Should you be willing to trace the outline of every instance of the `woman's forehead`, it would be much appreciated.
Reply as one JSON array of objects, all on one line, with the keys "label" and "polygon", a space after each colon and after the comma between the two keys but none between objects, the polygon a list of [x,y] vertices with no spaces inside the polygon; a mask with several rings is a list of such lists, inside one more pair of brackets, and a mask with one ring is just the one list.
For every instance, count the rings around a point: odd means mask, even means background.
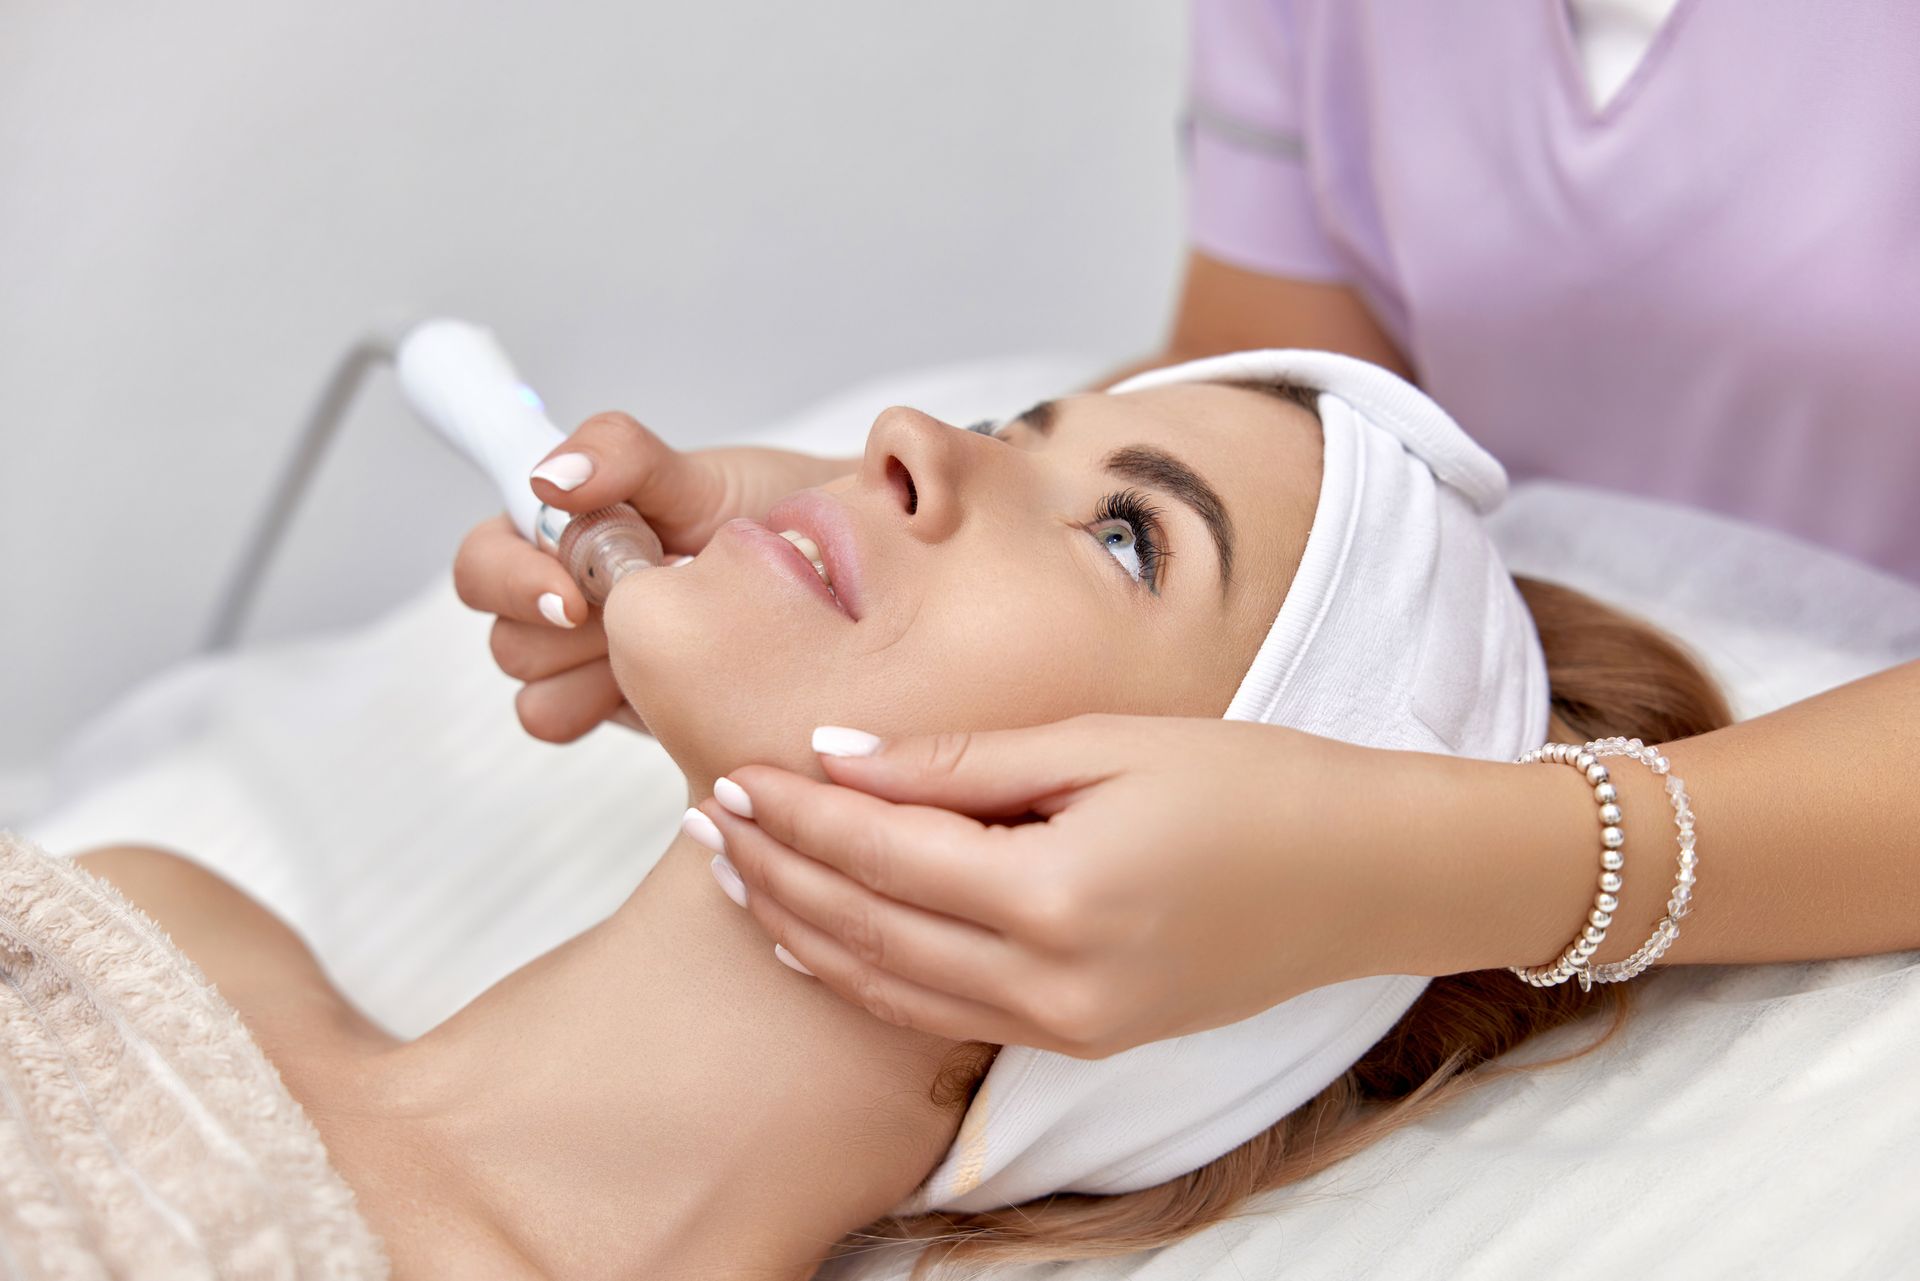
[{"label": "woman's forehead", "polygon": [[1128,445],[1148,445],[1175,455],[1203,476],[1235,507],[1299,506],[1300,500],[1317,498],[1322,435],[1315,415],[1294,402],[1263,390],[1225,384],[1194,382],[1120,394],[1094,393],[1065,397],[1052,403],[1047,432],[1063,444],[1096,456]]}]

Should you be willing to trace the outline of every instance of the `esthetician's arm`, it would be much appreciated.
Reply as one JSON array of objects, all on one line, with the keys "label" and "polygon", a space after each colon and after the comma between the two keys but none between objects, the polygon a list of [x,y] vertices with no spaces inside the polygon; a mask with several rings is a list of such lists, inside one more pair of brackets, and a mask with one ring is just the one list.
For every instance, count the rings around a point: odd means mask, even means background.
[{"label": "esthetician's arm", "polygon": [[1412,381],[1417,381],[1410,364],[1352,288],[1342,284],[1288,279],[1237,267],[1198,251],[1190,249],[1179,299],[1164,349],[1109,374],[1087,390],[1102,390],[1136,373],[1222,353],[1272,348],[1304,348],[1342,352],[1387,368]]},{"label": "esthetician's arm", "polygon": [[[1318,985],[1378,973],[1438,974],[1551,962],[1584,923],[1599,866],[1591,791],[1572,770],[1358,748],[1267,725],[1219,721],[1094,717],[1027,730],[895,740],[870,755],[822,755],[831,784],[765,766],[739,769],[754,821],[702,803],[721,826],[756,919],[826,984],[884,1018],[950,1037],[1032,1045],[1090,1058],[1239,1019]],[[1691,796],[1699,834],[1696,904],[1663,963],[1732,964],[1828,958],[1920,949],[1920,662],[1909,663],[1756,719],[1663,747]],[[1611,763],[1627,828],[1625,889],[1597,963],[1621,960],[1641,944],[1661,915],[1675,875],[1674,826],[1660,779],[1628,760]],[[821,741],[842,751],[867,745],[844,731]],[[978,822],[1032,814],[1044,820],[1007,826]]]}]

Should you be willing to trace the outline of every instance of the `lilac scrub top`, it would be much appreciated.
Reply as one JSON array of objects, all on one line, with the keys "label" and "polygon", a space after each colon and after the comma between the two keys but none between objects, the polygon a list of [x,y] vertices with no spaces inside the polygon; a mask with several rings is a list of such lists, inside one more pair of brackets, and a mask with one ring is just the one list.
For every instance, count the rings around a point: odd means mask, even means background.
[{"label": "lilac scrub top", "polygon": [[1920,580],[1920,5],[1911,0],[1679,0],[1631,77],[1600,111],[1592,109],[1563,0],[1195,0],[1188,162],[1191,243],[1207,255],[1255,272],[1352,286],[1412,363],[1423,386],[1521,478],[1547,476],[1686,502],[1767,524]]}]

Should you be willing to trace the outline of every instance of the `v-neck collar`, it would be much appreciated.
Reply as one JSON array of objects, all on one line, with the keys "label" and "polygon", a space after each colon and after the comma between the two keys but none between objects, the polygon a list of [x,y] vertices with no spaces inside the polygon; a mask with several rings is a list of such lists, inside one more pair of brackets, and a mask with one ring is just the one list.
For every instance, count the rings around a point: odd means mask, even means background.
[{"label": "v-neck collar", "polygon": [[1570,110],[1581,127],[1597,129],[1612,125],[1639,94],[1665,56],[1678,30],[1696,5],[1696,0],[1678,0],[1660,25],[1629,76],[1602,106],[1595,108],[1582,64],[1567,0],[1541,0],[1551,12],[1548,22],[1553,61]]}]

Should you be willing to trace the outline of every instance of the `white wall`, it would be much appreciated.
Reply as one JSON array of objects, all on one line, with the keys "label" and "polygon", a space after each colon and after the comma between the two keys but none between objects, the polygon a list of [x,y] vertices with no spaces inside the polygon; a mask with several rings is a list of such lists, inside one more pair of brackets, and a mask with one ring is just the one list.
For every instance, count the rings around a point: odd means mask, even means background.
[{"label": "white wall", "polygon": [[[18,0],[0,9],[0,685],[0,818],[30,802],[35,770],[61,734],[143,677],[192,653],[302,415],[336,356],[368,327],[441,311],[494,324],[565,426],[597,408],[624,407],[678,441],[720,440],[870,373],[948,359],[1060,348],[1126,358],[1159,341],[1182,252],[1176,126],[1184,77],[1185,7],[1167,0],[1017,0],[526,4],[181,0],[165,5]],[[482,487],[410,422],[384,376],[362,398],[298,522],[249,637],[261,639],[364,620],[445,571],[460,533],[493,507]]]}]

